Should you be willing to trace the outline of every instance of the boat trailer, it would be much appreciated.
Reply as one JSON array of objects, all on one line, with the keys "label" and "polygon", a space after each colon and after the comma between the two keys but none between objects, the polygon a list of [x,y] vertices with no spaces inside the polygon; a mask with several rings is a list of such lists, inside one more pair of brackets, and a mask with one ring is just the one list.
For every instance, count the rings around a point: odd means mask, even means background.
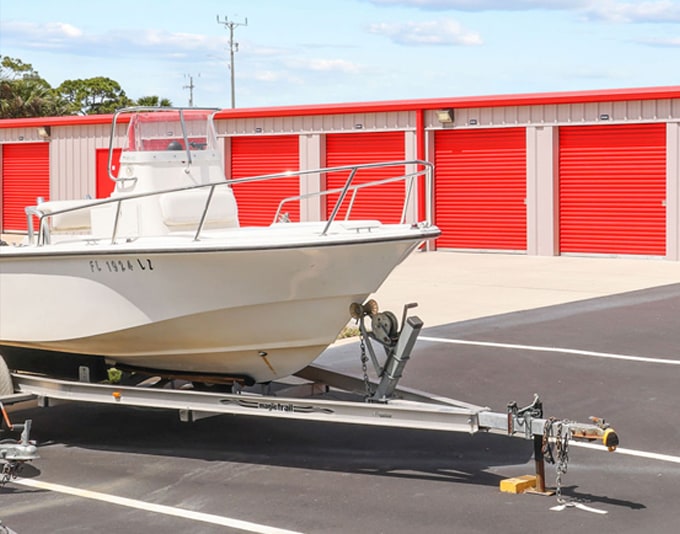
[{"label": "boat trailer", "polygon": [[[541,401],[536,394],[532,402],[522,408],[515,402],[509,403],[505,412],[493,412],[489,408],[397,386],[424,323],[416,316],[408,316],[408,311],[417,305],[409,304],[404,307],[401,325],[393,312],[379,312],[376,302],[371,300],[364,304],[353,303],[349,313],[358,322],[363,376],[351,376],[317,365],[308,366],[286,381],[249,386],[235,380],[228,392],[220,393],[178,388],[189,386],[165,379],[146,379],[132,386],[56,379],[20,373],[11,374],[17,400],[35,399],[42,408],[72,401],[177,410],[181,421],[190,422],[221,414],[241,415],[411,429],[469,433],[486,432],[533,440],[536,475],[509,480],[506,489],[501,482],[501,490],[516,493],[527,491],[548,495],[545,482],[545,461],[557,464],[556,492],[561,504],[561,477],[567,470],[569,440],[599,442],[609,451],[615,451],[619,442],[618,434],[601,418],[593,418],[587,423],[545,418]],[[3,483],[15,476],[22,463],[38,458],[36,446],[29,440],[30,422],[13,426],[15,430],[23,429],[20,441],[0,445],[0,459],[3,463]],[[370,379],[368,369],[369,360],[373,365],[377,379]],[[82,369],[81,379],[88,376],[87,369]],[[12,398],[4,397],[5,403],[13,402]],[[381,346],[385,355],[379,354]]]}]

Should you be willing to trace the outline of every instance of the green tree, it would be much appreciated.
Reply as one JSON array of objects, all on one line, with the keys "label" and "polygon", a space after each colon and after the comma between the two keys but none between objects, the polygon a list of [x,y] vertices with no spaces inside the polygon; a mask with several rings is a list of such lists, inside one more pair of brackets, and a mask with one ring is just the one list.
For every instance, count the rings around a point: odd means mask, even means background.
[{"label": "green tree", "polygon": [[15,118],[62,115],[67,112],[66,104],[53,89],[48,82],[41,78],[31,65],[23,62],[19,59],[4,56],[0,62],[0,118]]},{"label": "green tree", "polygon": [[139,106],[167,107],[171,107],[172,103],[169,99],[165,98],[161,98],[155,95],[141,97],[136,100],[135,104]]},{"label": "green tree", "polygon": [[135,102],[128,97],[117,81],[104,77],[97,77],[86,79],[66,80],[56,89],[52,88],[29,63],[25,63],[20,59],[3,56],[0,62],[0,118],[15,118],[45,116],[80,115],[113,113],[117,109],[135,104],[150,106],[173,106],[169,99],[153,95],[142,97]]},{"label": "green tree", "polygon": [[38,72],[34,70],[31,64],[23,63],[19,58],[11,58],[7,56],[3,56],[0,65],[0,79],[7,79],[11,80],[24,79],[40,79]]},{"label": "green tree", "polygon": [[133,101],[126,96],[125,92],[117,82],[109,78],[103,77],[96,77],[87,79],[65,80],[57,89],[59,95],[68,103],[70,113],[84,115],[113,113],[118,108],[131,105]]}]

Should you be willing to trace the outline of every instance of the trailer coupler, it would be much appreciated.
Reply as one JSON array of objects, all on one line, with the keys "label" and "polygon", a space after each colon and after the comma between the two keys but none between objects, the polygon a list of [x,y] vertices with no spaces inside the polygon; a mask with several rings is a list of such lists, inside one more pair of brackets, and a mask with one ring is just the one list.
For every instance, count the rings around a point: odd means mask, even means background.
[{"label": "trailer coupler", "polygon": [[619,438],[616,432],[604,419],[596,417],[590,417],[591,424],[581,425],[578,423],[573,422],[568,425],[573,439],[585,441],[601,441],[604,446],[611,452],[615,451],[619,444]]},{"label": "trailer coupler", "polygon": [[[526,439],[533,439],[536,475],[505,480],[501,484],[501,490],[517,493],[523,491],[545,495],[556,494],[561,505],[567,502],[561,496],[562,475],[566,473],[569,459],[568,448],[570,440],[591,442],[600,441],[611,452],[615,451],[619,443],[619,437],[615,430],[601,418],[591,417],[589,424],[543,417],[543,405],[536,394],[531,404],[521,408],[513,401],[507,405],[507,435],[512,436],[523,433]],[[545,481],[545,462],[556,465],[556,492],[546,490]]]},{"label": "trailer coupler", "polygon": [[538,395],[535,394],[532,403],[520,409],[515,401],[507,405],[507,434],[512,436],[523,431],[526,439],[530,439],[534,436],[542,436],[547,440],[551,437],[555,437],[556,428],[558,424],[563,437],[567,435],[569,439],[592,442],[599,441],[611,452],[615,451],[619,443],[618,433],[603,419],[596,417],[590,417],[590,423],[582,423],[566,420],[558,420],[554,418],[544,419],[543,414],[543,405]]}]

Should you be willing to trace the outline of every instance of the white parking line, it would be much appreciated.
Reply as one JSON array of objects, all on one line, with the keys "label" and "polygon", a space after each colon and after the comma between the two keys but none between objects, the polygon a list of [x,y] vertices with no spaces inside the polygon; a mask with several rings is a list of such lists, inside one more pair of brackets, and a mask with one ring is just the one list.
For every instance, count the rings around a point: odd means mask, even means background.
[{"label": "white parking line", "polygon": [[518,349],[530,351],[545,352],[553,352],[609,359],[670,365],[680,365],[680,360],[645,357],[621,354],[590,351],[555,347],[540,346],[500,343],[470,340],[440,338],[424,336],[419,336],[419,340],[432,342],[465,345],[512,349]]},{"label": "white parking line", "polygon": [[[642,451],[618,447],[614,452],[620,454],[637,457],[667,462],[680,464],[680,457],[658,453]],[[601,451],[608,452],[606,448],[598,444],[583,442],[570,441],[569,446],[592,449]]]},{"label": "white parking line", "polygon": [[158,513],[201,522],[224,526],[258,534],[301,534],[301,533],[226,517],[146,502],[67,486],[32,479],[18,478],[14,483],[29,487],[41,489],[109,503],[150,512]]},{"label": "white parking line", "polygon": [[[680,360],[653,358],[620,354],[606,353],[574,349],[502,343],[468,340],[440,338],[424,336],[419,336],[418,340],[440,343],[491,347],[496,348],[517,349],[542,352],[555,352],[600,358],[649,363],[656,363],[670,365],[680,365]],[[680,464],[680,456],[675,456],[618,447],[615,452],[620,454]],[[607,452],[606,448],[600,445],[581,442],[571,442],[570,446],[586,448]]]}]

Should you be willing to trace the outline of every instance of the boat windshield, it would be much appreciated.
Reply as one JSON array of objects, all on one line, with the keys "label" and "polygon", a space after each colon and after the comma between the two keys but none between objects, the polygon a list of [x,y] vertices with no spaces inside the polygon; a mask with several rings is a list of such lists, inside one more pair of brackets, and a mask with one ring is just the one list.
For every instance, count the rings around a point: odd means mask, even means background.
[{"label": "boat windshield", "polygon": [[184,151],[188,148],[192,151],[211,150],[216,148],[216,138],[212,122],[210,118],[214,110],[202,109],[188,109],[184,110],[172,109],[154,111],[142,111],[134,113],[131,117],[124,149],[126,151],[158,151],[179,150]]}]

